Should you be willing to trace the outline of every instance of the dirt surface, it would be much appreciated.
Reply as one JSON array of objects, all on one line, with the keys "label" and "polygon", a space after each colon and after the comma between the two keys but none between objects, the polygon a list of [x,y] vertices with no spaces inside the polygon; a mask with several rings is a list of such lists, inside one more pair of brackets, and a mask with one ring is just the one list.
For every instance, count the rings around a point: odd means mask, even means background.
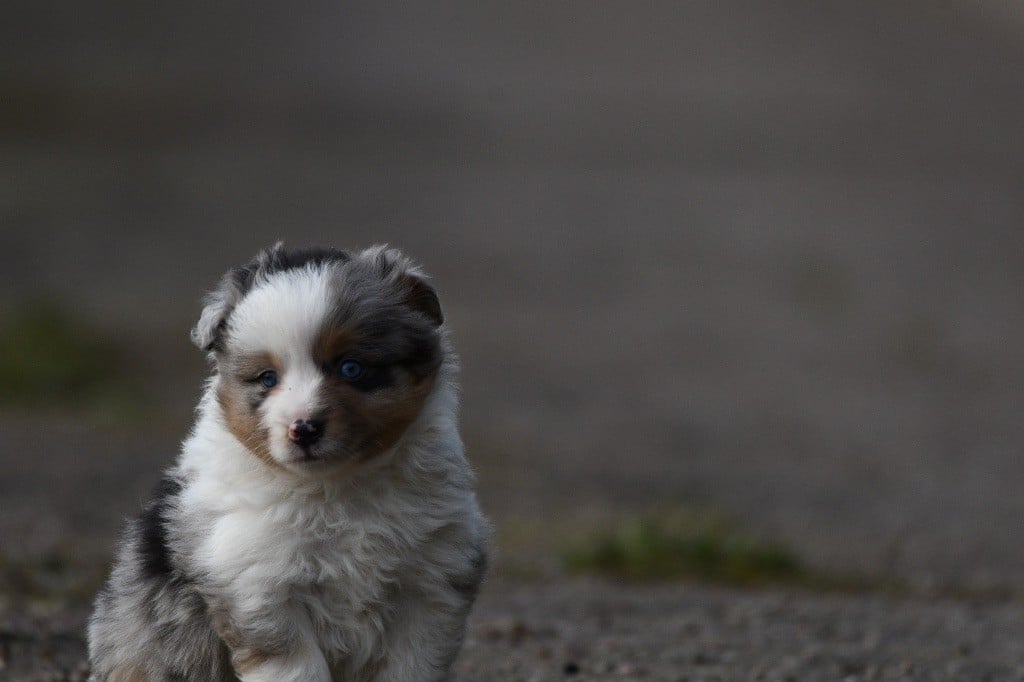
[{"label": "dirt surface", "polygon": [[[820,595],[783,591],[741,591],[692,586],[630,587],[583,581],[559,581],[548,585],[490,582],[474,613],[465,647],[456,667],[456,680],[622,680],[643,679],[674,681],[723,680],[1024,680],[1024,621],[1019,604],[913,600],[871,595]],[[7,624],[0,632],[4,680],[83,680],[81,611],[57,619]]]},{"label": "dirt surface", "polygon": [[[1011,1],[695,2],[656,5],[515,3],[424,6],[250,3],[243,16],[232,3],[185,0],[163,7],[23,3],[0,22],[0,314],[54,299],[115,346],[143,395],[134,406],[83,399],[3,405],[0,415],[0,620],[6,671],[46,668],[49,643],[65,668],[81,654],[82,609],[126,515],[133,513],[186,432],[206,366],[186,340],[202,294],[223,271],[274,241],[356,247],[387,241],[408,251],[435,277],[464,367],[464,431],[485,506],[500,530],[691,504],[710,507],[756,535],[783,543],[817,571],[855,571],[904,584],[914,598],[611,585],[567,580],[550,537],[510,545],[481,602],[459,670],[465,679],[552,679],[578,666],[578,676],[666,679],[1019,679],[1024,615],[1024,419],[1024,139],[1023,12]],[[971,601],[995,593],[1007,601]]]},{"label": "dirt surface", "polygon": [[458,670],[464,679],[562,680],[577,675],[583,679],[726,680],[1018,680],[1024,678],[1024,631],[1019,606],[957,602],[931,603],[873,596],[823,596],[798,593],[724,590],[694,587],[625,587],[591,582],[565,582],[546,586],[492,587],[484,596]]}]

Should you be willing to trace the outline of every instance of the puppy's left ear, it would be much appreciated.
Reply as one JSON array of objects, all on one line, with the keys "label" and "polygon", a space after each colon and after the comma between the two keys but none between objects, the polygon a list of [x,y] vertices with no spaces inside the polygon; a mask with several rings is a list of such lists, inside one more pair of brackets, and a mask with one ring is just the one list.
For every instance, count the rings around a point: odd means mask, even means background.
[{"label": "puppy's left ear", "polygon": [[408,285],[408,291],[405,302],[414,310],[423,314],[438,327],[442,325],[444,321],[443,312],[435,290],[420,274],[407,273]]},{"label": "puppy's left ear", "polygon": [[404,298],[404,303],[413,310],[423,315],[436,327],[440,327],[444,321],[444,315],[435,289],[428,283],[427,278],[418,266],[396,249],[389,248],[385,245],[378,245],[366,249],[360,255],[369,262],[382,278],[401,292]]}]

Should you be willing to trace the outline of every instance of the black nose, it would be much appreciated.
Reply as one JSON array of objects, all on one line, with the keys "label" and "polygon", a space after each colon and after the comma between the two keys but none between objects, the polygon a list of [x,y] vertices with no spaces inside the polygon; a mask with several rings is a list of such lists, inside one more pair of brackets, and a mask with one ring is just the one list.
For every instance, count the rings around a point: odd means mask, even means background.
[{"label": "black nose", "polygon": [[304,419],[297,419],[289,426],[288,433],[289,439],[300,446],[306,446],[311,445],[319,440],[323,432],[323,427],[321,423],[316,421]]}]

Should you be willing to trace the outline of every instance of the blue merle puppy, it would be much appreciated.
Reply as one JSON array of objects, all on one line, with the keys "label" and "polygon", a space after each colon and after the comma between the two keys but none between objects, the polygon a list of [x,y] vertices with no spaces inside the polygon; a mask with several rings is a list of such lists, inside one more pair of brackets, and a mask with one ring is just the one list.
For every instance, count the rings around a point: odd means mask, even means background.
[{"label": "blue merle puppy", "polygon": [[196,425],[142,514],[129,524],[108,583],[97,598],[88,630],[92,680],[113,682],[242,680],[249,682],[364,680],[423,682],[445,678],[464,638],[465,622],[485,570],[488,525],[479,508],[458,430],[457,362],[448,344],[438,297],[419,269],[395,250],[377,247],[357,253],[328,250],[285,251],[279,243],[245,266],[229,271],[208,299],[192,338],[209,353],[215,368],[199,405]]}]

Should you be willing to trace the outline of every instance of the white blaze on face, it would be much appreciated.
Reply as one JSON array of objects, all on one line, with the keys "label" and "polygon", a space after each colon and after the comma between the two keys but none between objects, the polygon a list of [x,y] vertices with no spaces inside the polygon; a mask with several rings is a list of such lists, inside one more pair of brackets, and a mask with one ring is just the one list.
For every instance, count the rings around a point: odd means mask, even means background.
[{"label": "white blaze on face", "polygon": [[263,423],[268,430],[270,451],[275,460],[285,463],[296,458],[295,450],[288,438],[288,426],[297,419],[310,419],[324,408],[320,403],[320,389],[324,375],[312,356],[315,341],[332,306],[333,295],[329,279],[321,270],[304,268],[275,274],[268,282],[259,286],[241,301],[231,315],[229,348],[234,352],[267,354],[279,361],[278,372],[279,382],[260,407]]}]

